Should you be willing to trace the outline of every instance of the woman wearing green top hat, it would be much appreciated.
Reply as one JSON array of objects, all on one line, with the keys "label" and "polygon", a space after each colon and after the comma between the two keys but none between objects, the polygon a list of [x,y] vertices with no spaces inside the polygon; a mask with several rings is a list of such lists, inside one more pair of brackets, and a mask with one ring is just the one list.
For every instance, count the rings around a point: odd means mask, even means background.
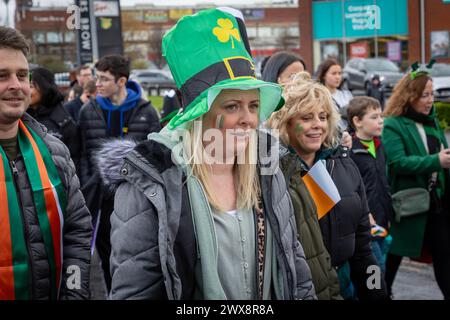
[{"label": "woman wearing green top hat", "polygon": [[[396,86],[384,112],[386,117],[382,137],[385,148],[388,171],[388,177],[394,203],[394,207],[396,216],[391,226],[392,244],[386,263],[386,282],[390,293],[393,282],[403,256],[418,258],[431,254],[436,280],[446,300],[450,299],[450,187],[449,183],[450,151],[442,129],[439,124],[434,106],[433,87],[432,79],[429,74],[432,63],[426,66],[420,66],[416,63],[412,67],[412,71],[407,74]],[[395,204],[403,193],[406,202],[415,212],[408,216],[401,216],[408,212]],[[411,191],[416,192],[418,187],[428,196],[429,200],[425,200],[419,194],[413,195]],[[425,203],[426,207],[419,209]]]},{"label": "woman wearing green top hat", "polygon": [[269,161],[278,157],[265,150],[279,150],[270,135],[255,132],[259,122],[267,119],[274,110],[282,105],[281,89],[278,85],[257,80],[241,18],[235,10],[223,8],[206,10],[183,18],[163,37],[163,52],[182,96],[183,111],[176,115],[160,133],[150,135],[149,140],[136,146],[116,169],[120,176],[103,172],[107,184],[118,185],[115,200],[115,208],[111,220],[112,227],[111,236],[112,249],[111,262],[112,283],[111,298],[116,299],[315,299],[315,291],[301,245],[298,240],[292,206],[282,173]]}]

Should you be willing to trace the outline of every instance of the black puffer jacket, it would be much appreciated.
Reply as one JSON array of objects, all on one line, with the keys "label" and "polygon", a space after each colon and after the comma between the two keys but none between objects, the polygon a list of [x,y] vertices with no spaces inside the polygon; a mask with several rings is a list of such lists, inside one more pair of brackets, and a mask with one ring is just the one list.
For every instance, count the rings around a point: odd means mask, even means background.
[{"label": "black puffer jacket", "polygon": [[296,154],[281,145],[280,150],[280,168],[284,174],[290,196],[293,204],[296,223],[300,241],[304,249],[306,260],[310,268],[316,293],[319,300],[342,300],[339,291],[339,281],[335,270],[331,265],[331,260],[323,241],[318,219],[316,206],[301,176],[307,172],[301,160]]},{"label": "black puffer jacket", "polygon": [[336,206],[319,221],[325,245],[331,257],[331,262],[334,267],[338,267],[347,262],[350,264],[351,276],[352,281],[357,291],[358,298],[363,300],[370,299],[386,299],[385,282],[381,279],[381,289],[368,289],[367,282],[368,278],[373,274],[368,271],[368,266],[378,266],[377,262],[372,253],[369,217],[369,212],[364,185],[361,176],[357,167],[350,157],[348,149],[344,147],[340,147],[326,157],[326,166],[340,194],[341,199]]},{"label": "black puffer jacket", "polygon": [[[80,180],[87,204],[92,214],[96,214],[102,200],[101,196],[102,192],[101,180],[98,173],[95,169],[94,163],[94,153],[100,146],[108,136],[107,125],[102,109],[96,100],[92,99],[81,108],[78,122],[81,140]],[[140,99],[137,106],[131,110],[126,124],[128,131],[124,138],[138,141],[145,140],[148,134],[160,130],[159,118],[157,113],[150,102]]]},{"label": "black puffer jacket", "polygon": [[368,200],[369,208],[377,223],[387,229],[389,223],[393,217],[392,200],[389,191],[389,185],[387,181],[386,168],[386,164],[384,148],[377,138],[375,139],[376,149],[376,159],[371,155],[366,148],[357,137],[354,136],[351,157],[359,169],[363,179]]},{"label": "black puffer jacket", "polygon": [[[46,129],[27,114],[21,119],[38,135],[42,138],[51,154],[66,192],[68,200],[64,222],[63,237],[63,260],[62,279],[59,299],[89,299],[90,245],[92,230],[91,219],[83,197],[79,189],[79,183],[73,163],[70,158],[68,150],[58,139],[47,133]],[[32,299],[44,300],[50,298],[50,286],[48,258],[36,212],[31,187],[26,171],[23,157],[20,154],[12,164],[18,171],[13,175],[17,186],[23,214],[25,238],[30,257],[29,261],[31,286],[30,291]],[[68,266],[79,266],[81,273],[81,289],[71,289],[66,288],[68,276],[67,270]]]},{"label": "black puffer jacket", "polygon": [[62,141],[68,148],[78,173],[80,157],[80,143],[77,126],[70,114],[64,107],[62,103],[58,103],[57,105],[50,107],[41,105],[34,109],[30,107],[27,111],[30,115],[47,128],[48,132]]}]

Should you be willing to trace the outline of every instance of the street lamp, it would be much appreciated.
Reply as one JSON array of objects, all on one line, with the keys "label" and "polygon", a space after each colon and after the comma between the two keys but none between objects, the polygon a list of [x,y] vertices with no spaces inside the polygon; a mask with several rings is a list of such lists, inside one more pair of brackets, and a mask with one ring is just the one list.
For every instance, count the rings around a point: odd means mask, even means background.
[{"label": "street lamp", "polygon": [[421,38],[421,63],[424,64],[426,60],[425,53],[425,9],[424,0],[421,0],[420,3],[420,18]]}]

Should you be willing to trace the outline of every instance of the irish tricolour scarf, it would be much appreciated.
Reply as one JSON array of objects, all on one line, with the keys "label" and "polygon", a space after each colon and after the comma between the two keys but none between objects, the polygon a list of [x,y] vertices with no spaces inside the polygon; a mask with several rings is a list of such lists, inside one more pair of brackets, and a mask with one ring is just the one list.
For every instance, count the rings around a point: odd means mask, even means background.
[{"label": "irish tricolour scarf", "polygon": [[[62,232],[67,200],[64,188],[50,154],[43,140],[19,119],[18,144],[25,163],[26,170],[32,189],[35,207],[49,262],[50,269],[51,297],[57,299],[61,282],[62,262]],[[0,146],[0,286],[0,300],[25,299],[31,299],[31,293],[29,255],[25,238],[24,224],[20,199],[20,190],[15,181],[15,173],[3,149]]]}]

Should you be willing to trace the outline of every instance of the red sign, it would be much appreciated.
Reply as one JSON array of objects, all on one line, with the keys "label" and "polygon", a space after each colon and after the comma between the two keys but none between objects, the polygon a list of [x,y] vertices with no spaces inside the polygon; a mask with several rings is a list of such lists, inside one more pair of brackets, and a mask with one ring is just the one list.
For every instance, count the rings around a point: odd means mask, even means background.
[{"label": "red sign", "polygon": [[369,50],[368,43],[366,42],[359,42],[355,43],[351,43],[350,46],[350,57],[353,58],[367,58],[369,55]]}]

